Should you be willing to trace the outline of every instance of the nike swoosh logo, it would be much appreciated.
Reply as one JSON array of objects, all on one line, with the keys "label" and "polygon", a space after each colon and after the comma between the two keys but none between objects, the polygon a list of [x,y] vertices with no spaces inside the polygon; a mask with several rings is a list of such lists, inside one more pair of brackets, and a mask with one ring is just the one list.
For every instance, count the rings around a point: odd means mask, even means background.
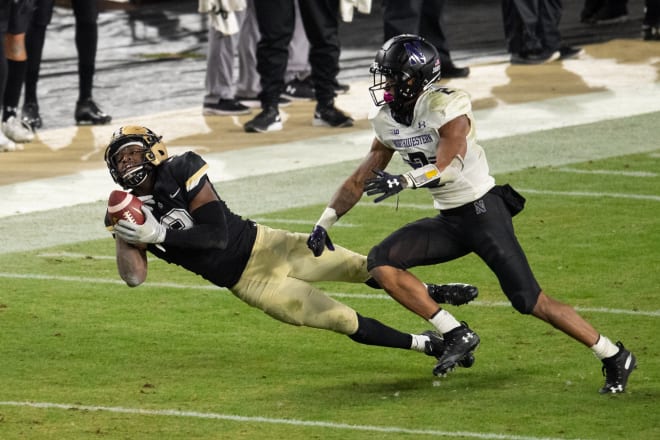
[{"label": "nike swoosh logo", "polygon": [[178,188],[174,193],[170,194],[169,195],[170,198],[175,198],[179,193],[181,189],[182,188]]}]

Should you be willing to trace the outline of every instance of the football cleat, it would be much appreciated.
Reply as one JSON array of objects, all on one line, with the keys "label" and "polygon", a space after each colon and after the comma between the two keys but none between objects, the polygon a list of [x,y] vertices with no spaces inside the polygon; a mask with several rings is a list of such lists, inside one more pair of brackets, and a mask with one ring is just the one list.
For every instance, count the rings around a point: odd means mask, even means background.
[{"label": "football cleat", "polygon": [[[457,365],[461,366],[460,362],[465,358],[470,367],[472,365],[469,361],[469,357],[479,344],[480,340],[479,336],[469,328],[464,321],[462,325],[448,332],[443,335],[443,340],[445,348],[441,355],[436,357],[438,361],[432,373],[437,376],[442,376],[453,369]],[[472,357],[472,363],[475,361]]]},{"label": "football cleat", "polygon": [[[443,337],[435,331],[429,330],[421,333],[429,337],[429,341],[426,342],[425,350],[425,354],[436,357],[438,359],[442,356],[445,350],[445,345]],[[470,368],[474,364],[475,360],[473,352],[468,352],[456,362],[456,365],[464,368]]]},{"label": "football cleat", "polygon": [[430,284],[427,285],[428,294],[436,303],[449,304],[457,306],[469,303],[478,296],[478,287],[469,284],[459,283],[451,283],[442,285]]},{"label": "football cleat", "polygon": [[603,365],[602,368],[603,375],[606,377],[604,386],[598,391],[602,394],[611,394],[624,393],[628,379],[628,377],[637,366],[635,357],[630,351],[626,350],[622,343],[619,341],[615,344],[619,347],[619,351],[613,356],[602,360]]}]

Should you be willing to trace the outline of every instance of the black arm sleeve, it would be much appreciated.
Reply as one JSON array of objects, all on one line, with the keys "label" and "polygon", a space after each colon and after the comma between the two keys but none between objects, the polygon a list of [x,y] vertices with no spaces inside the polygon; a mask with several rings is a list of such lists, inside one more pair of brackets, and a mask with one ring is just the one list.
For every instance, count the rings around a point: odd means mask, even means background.
[{"label": "black arm sleeve", "polygon": [[164,244],[183,248],[206,249],[216,248],[221,249],[225,249],[228,243],[228,234],[227,219],[223,207],[225,206],[219,201],[212,201],[201,206],[191,213],[195,225],[187,229],[168,229],[165,238]]}]

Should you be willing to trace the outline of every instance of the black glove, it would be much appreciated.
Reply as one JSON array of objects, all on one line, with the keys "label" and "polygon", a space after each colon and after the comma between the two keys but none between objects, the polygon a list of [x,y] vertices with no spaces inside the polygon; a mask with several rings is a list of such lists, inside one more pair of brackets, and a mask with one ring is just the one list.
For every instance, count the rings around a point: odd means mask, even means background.
[{"label": "black glove", "polygon": [[317,257],[322,254],[326,246],[331,251],[335,250],[334,246],[328,235],[326,230],[322,226],[316,225],[313,229],[308,238],[307,243],[308,248],[312,250],[313,254]]},{"label": "black glove", "polygon": [[402,191],[405,187],[406,179],[401,175],[393,175],[381,170],[376,169],[372,171],[378,176],[376,177],[365,181],[364,191],[369,196],[383,193],[374,200],[375,204]]}]

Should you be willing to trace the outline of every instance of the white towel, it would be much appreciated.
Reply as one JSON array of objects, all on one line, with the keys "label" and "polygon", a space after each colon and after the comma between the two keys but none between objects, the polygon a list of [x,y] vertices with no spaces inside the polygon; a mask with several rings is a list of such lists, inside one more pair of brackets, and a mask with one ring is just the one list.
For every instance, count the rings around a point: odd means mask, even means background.
[{"label": "white towel", "polygon": [[239,30],[239,26],[234,12],[244,10],[247,6],[245,0],[199,0],[199,4],[198,11],[209,15],[210,22],[213,28],[225,35],[229,35],[236,34]]},{"label": "white towel", "polygon": [[340,11],[342,18],[343,22],[352,22],[354,10],[356,7],[358,11],[365,14],[370,14],[372,4],[372,0],[340,0]]}]

